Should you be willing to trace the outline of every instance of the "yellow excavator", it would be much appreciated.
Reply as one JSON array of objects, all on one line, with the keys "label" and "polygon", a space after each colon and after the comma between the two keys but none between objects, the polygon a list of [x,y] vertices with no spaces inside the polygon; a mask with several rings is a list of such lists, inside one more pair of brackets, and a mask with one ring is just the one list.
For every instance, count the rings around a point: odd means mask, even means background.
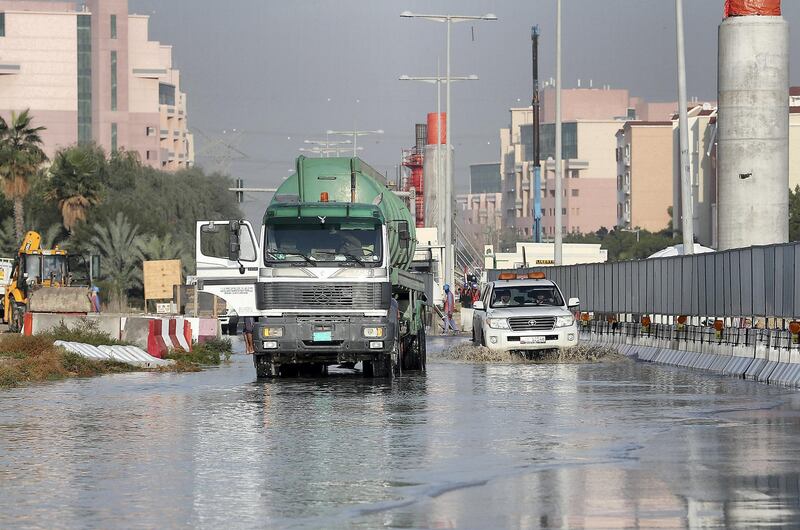
[{"label": "yellow excavator", "polygon": [[56,247],[48,250],[41,248],[41,236],[38,232],[30,231],[26,233],[13,264],[10,280],[6,285],[3,300],[3,322],[9,325],[10,331],[21,331],[25,313],[29,311],[51,313],[86,313],[92,310],[88,286],[72,286],[72,274],[69,269],[67,251]]}]

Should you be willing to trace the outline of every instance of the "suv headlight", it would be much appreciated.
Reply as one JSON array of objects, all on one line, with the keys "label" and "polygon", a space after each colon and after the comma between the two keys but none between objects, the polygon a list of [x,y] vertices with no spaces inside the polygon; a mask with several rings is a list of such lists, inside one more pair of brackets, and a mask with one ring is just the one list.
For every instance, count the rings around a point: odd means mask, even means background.
[{"label": "suv headlight", "polygon": [[554,327],[558,328],[561,327],[568,327],[573,325],[575,321],[574,315],[569,315],[567,316],[561,316],[557,317]]},{"label": "suv headlight", "polygon": [[490,328],[495,329],[509,329],[508,320],[505,318],[489,318],[487,322]]}]

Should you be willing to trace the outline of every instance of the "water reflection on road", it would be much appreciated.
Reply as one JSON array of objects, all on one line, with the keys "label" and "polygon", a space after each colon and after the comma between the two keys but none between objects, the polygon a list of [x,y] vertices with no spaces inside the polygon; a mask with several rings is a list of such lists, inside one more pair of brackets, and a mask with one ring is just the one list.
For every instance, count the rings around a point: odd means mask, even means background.
[{"label": "water reflection on road", "polygon": [[407,376],[391,383],[338,374],[327,378],[256,382],[250,358],[238,354],[231,365],[194,374],[125,374],[3,391],[0,399],[0,527],[111,527],[142,528],[185,526],[245,528],[266,527],[432,527],[441,528],[632,527],[716,525],[788,524],[800,520],[799,399],[796,393],[767,386],[644,364],[579,365],[479,365],[430,362],[427,376]]}]

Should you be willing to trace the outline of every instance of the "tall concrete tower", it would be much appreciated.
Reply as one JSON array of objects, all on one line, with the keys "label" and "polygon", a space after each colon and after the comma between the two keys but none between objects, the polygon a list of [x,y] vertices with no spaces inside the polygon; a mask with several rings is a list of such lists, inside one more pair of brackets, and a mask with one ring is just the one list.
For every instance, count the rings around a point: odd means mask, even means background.
[{"label": "tall concrete tower", "polygon": [[[719,90],[718,135],[718,234],[719,250],[766,244],[788,242],[789,104],[789,27],[780,14],[780,0],[756,2],[761,8],[752,8],[753,3],[730,0],[725,19],[719,28],[718,86]],[[736,4],[744,6],[737,11]]]}]

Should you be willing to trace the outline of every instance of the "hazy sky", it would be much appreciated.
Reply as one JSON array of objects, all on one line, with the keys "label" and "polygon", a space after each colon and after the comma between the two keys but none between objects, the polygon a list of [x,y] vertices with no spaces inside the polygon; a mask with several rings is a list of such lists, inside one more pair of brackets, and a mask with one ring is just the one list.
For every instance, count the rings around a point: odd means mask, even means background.
[{"label": "hazy sky", "polygon": [[[434,75],[440,58],[444,74],[445,24],[399,17],[399,12],[470,14],[496,13],[500,21],[455,24],[452,36],[452,75],[478,74],[480,80],[453,84],[451,116],[458,188],[464,188],[470,163],[499,161],[498,129],[507,125],[509,107],[529,104],[531,95],[530,26],[540,25],[540,78],[555,77],[555,0],[228,0],[130,0],[131,11],[151,15],[150,38],[174,45],[173,56],[189,100],[189,127],[195,131],[198,164],[210,166],[209,143],[200,132],[216,139],[235,128],[242,133],[231,140],[248,158],[230,163],[231,173],[244,178],[248,186],[276,185],[287,175],[305,139],[324,139],[326,129],[385,129],[385,135],[362,138],[359,143],[366,148],[359,154],[376,168],[393,176],[403,148],[414,144],[414,123],[424,122],[426,113],[436,111],[435,85],[397,81],[399,75]],[[578,78],[625,89],[652,101],[677,100],[673,0],[564,0],[564,87],[576,87]],[[685,0],[688,95],[716,101],[717,28],[722,18],[724,0]],[[792,26],[792,52],[800,48],[800,1],[783,1],[784,16]],[[800,84],[796,53],[792,59],[792,84]],[[249,203],[247,213],[264,209]]]}]

